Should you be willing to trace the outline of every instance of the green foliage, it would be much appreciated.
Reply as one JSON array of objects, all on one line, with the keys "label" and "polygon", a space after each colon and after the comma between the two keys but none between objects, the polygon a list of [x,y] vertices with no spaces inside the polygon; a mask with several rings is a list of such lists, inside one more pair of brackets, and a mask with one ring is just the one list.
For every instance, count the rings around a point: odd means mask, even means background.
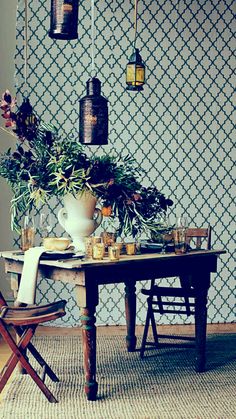
[{"label": "green foliage", "polygon": [[172,201],[165,198],[163,194],[154,187],[146,188],[142,186],[138,179],[141,173],[134,160],[129,156],[122,159],[106,155],[90,158],[85,154],[81,145],[71,138],[61,139],[55,129],[50,125],[41,124],[35,132],[34,139],[20,138],[15,151],[8,150],[0,158],[0,175],[6,179],[12,189],[14,196],[12,200],[12,211],[13,229],[17,228],[15,221],[17,215],[36,204],[47,202],[53,196],[63,196],[68,193],[75,195],[87,190],[91,191],[100,201],[103,207],[111,207],[111,217],[116,217],[119,221],[119,233],[135,235],[144,230],[156,230],[158,225],[157,214],[165,212]]}]

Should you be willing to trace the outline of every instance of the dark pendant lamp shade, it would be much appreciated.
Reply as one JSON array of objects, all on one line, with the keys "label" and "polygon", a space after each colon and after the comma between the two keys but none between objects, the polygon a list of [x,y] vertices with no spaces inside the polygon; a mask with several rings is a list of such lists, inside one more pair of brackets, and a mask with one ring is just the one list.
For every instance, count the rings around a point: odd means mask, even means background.
[{"label": "dark pendant lamp shade", "polygon": [[30,141],[34,139],[38,122],[38,121],[33,111],[32,105],[31,105],[28,97],[24,98],[22,103],[16,115],[16,130],[15,130],[17,134],[20,138],[27,138],[29,142]]},{"label": "dark pendant lamp shade", "polygon": [[143,90],[143,86],[145,82],[145,66],[142,61],[141,55],[139,53],[139,49],[136,48],[134,52],[131,56],[127,65],[126,70],[126,83],[127,85],[126,90],[136,91],[140,91]]},{"label": "dark pendant lamp shade", "polygon": [[80,108],[79,112],[80,116],[79,123],[79,139],[80,143],[88,145],[104,145],[108,144],[108,100],[101,95],[101,83],[99,79],[94,77],[87,81],[87,95],[79,100]]},{"label": "dark pendant lamp shade", "polygon": [[49,36],[54,39],[71,40],[78,38],[78,29],[77,31],[78,23],[78,18],[79,0],[51,0],[50,28],[49,32]]}]

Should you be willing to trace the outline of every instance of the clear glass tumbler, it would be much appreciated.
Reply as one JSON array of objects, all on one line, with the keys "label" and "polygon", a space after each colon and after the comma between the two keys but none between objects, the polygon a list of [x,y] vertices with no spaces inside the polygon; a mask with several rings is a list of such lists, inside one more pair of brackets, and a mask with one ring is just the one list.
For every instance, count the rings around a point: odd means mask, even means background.
[{"label": "clear glass tumbler", "polygon": [[23,226],[21,229],[21,249],[24,251],[28,250],[29,248],[34,247],[35,237],[35,226],[34,217],[29,215],[27,215],[24,217]]}]

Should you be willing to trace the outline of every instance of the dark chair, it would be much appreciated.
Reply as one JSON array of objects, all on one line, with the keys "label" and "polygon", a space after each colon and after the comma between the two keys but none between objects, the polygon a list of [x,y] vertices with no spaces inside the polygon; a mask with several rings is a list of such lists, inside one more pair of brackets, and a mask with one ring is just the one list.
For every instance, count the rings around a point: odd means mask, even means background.
[{"label": "dark chair", "polygon": [[[0,393],[1,393],[13,371],[19,361],[25,370],[32,378],[47,398],[49,402],[58,402],[44,382],[46,374],[50,377],[52,381],[59,382],[58,378],[30,341],[33,336],[38,325],[42,323],[54,320],[65,315],[65,307],[66,301],[62,300],[48,305],[25,307],[9,307],[0,291],[0,333],[12,351],[11,355],[3,369],[0,375]],[[42,368],[42,376],[40,377],[33,367],[32,367],[26,354],[26,350],[29,350],[34,357],[38,362]],[[16,333],[18,338],[18,343],[15,342],[8,328],[12,327]]]},{"label": "dark chair", "polygon": [[[180,276],[180,287],[167,286],[167,287],[157,285],[155,279],[152,279],[150,289],[142,289],[141,291],[144,295],[148,296],[147,301],[147,306],[148,306],[146,318],[140,353],[140,357],[143,358],[147,346],[155,348],[159,348],[159,339],[162,338],[177,339],[182,341],[189,340],[195,340],[195,337],[170,335],[161,335],[157,333],[157,328],[155,320],[155,313],[164,314],[179,314],[189,316],[195,314],[195,293],[188,276]],[[200,250],[204,240],[205,242],[205,249],[211,249],[211,226],[207,228],[189,228],[187,231],[187,242],[188,246],[197,250]],[[147,341],[149,326],[151,324],[154,341]]]}]

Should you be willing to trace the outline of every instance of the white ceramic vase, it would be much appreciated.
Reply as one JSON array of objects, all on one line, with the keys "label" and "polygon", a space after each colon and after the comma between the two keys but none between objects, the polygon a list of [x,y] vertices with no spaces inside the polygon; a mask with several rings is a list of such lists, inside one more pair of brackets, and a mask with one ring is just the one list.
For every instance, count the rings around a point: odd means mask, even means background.
[{"label": "white ceramic vase", "polygon": [[102,220],[102,215],[100,209],[96,208],[97,199],[88,191],[78,195],[75,198],[72,194],[68,194],[64,196],[64,208],[60,209],[58,213],[58,220],[61,226],[62,226],[72,239],[72,244],[75,248],[76,252],[77,251],[85,252],[85,247],[84,238],[90,236],[97,228],[100,224]]}]

